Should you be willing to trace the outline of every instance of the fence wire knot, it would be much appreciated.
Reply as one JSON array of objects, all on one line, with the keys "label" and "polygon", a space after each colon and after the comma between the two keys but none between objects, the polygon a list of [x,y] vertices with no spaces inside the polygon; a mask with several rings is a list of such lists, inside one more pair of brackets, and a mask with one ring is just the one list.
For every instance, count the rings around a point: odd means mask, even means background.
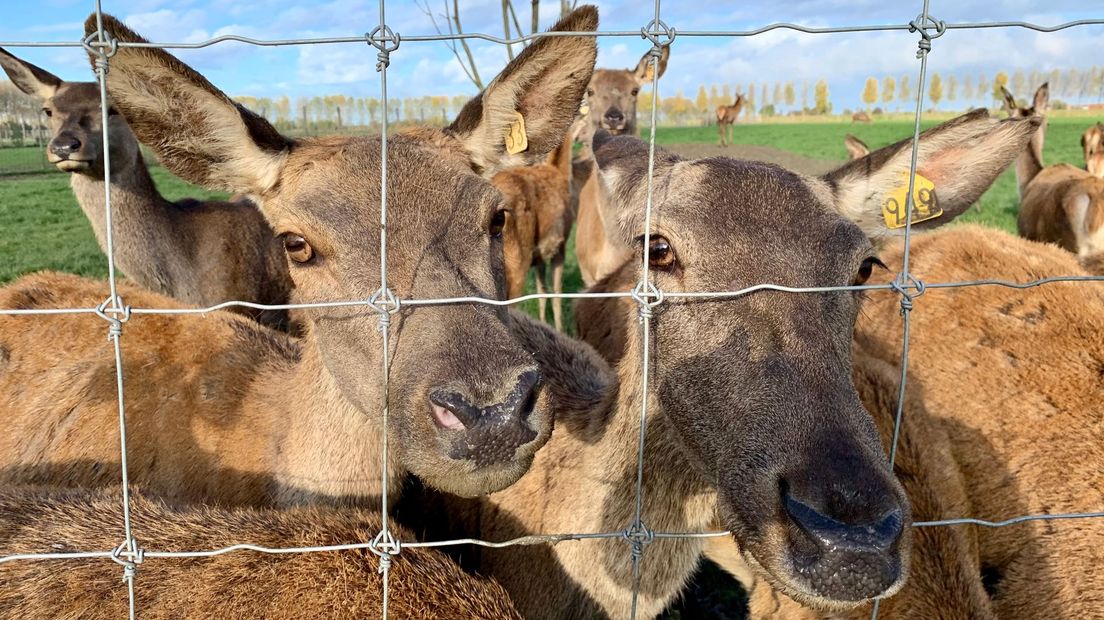
[{"label": "fence wire knot", "polygon": [[368,301],[369,306],[373,308],[379,315],[379,331],[386,331],[389,329],[391,316],[399,311],[401,307],[401,302],[391,289],[385,289],[381,288],[372,294]]},{"label": "fence wire knot", "polygon": [[[925,54],[931,51],[931,40],[942,36],[946,30],[946,25],[944,21],[933,18],[925,13],[918,16],[909,22],[909,32],[920,32],[921,39],[918,43],[918,50],[916,56],[919,59]],[[934,29],[934,35],[928,31]]]},{"label": "fence wire knot", "polygon": [[636,301],[639,307],[640,322],[648,320],[652,317],[654,308],[664,302],[664,294],[650,281],[642,280],[631,292],[632,299]]},{"label": "fence wire knot", "polygon": [[[111,553],[110,559],[123,567],[124,571],[122,579],[125,581],[133,580],[137,572],[137,565],[141,564],[144,560],[144,551],[133,538],[121,542]],[[125,558],[122,556],[126,554]]]},{"label": "fence wire knot", "polygon": [[653,542],[654,538],[654,532],[647,527],[641,520],[634,523],[622,533],[623,538],[631,544],[631,553],[634,561],[638,560],[642,557],[645,546]]},{"label": "fence wire knot", "polygon": [[[121,298],[109,298],[97,306],[94,312],[95,315],[109,323],[108,339],[116,338],[122,335],[122,325],[131,319],[131,307],[123,304]],[[122,314],[122,319],[117,315]]]},{"label": "fence wire knot", "polygon": [[[923,294],[926,290],[926,284],[911,274],[900,273],[890,284],[890,287],[901,296],[901,315],[913,309],[913,300]],[[910,293],[908,289],[913,289],[915,293]]]},{"label": "fence wire knot", "polygon": [[99,36],[101,32],[92,32],[81,40],[81,45],[87,52],[95,57],[95,62],[96,68],[106,74],[108,70],[108,59],[112,57],[116,54],[118,47],[118,41],[115,37],[105,40],[101,40]]},{"label": "fence wire knot", "polygon": [[365,35],[367,42],[378,50],[376,68],[377,72],[381,72],[390,65],[390,53],[398,49],[400,45],[401,39],[400,35],[394,32],[386,25],[377,26],[377,27],[369,33]]},{"label": "fence wire knot", "polygon": [[401,550],[401,543],[393,536],[389,530],[379,532],[368,548],[379,557],[380,561],[378,572],[381,574],[390,569],[392,557],[400,554]]},{"label": "fence wire knot", "polygon": [[[676,37],[676,30],[666,24],[661,20],[654,19],[645,26],[641,28],[641,37],[650,41],[653,45],[652,49],[647,53],[652,57],[657,59],[661,57],[662,53],[662,48],[669,47]],[[664,36],[665,40],[660,41],[660,36]]]}]

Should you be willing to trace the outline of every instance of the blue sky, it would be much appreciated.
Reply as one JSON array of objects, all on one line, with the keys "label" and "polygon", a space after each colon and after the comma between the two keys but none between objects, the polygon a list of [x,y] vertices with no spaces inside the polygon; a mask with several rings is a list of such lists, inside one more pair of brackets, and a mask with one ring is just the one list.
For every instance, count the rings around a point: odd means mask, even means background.
[{"label": "blue sky", "polygon": [[[661,83],[662,96],[681,90],[692,99],[700,84],[746,85],[750,82],[828,78],[835,108],[857,107],[866,76],[907,75],[916,83],[916,35],[905,32],[810,35],[778,31],[751,38],[683,38],[675,43],[668,71]],[[375,1],[341,0],[251,0],[235,3],[213,0],[103,0],[103,7],[153,41],[191,42],[230,32],[264,39],[358,35],[373,28],[379,19]],[[375,97],[379,92],[374,50],[363,44],[338,44],[266,49],[235,43],[223,43],[202,50],[174,52],[230,94],[259,96],[339,94]],[[934,72],[991,76],[998,70],[1080,69],[1104,63],[1099,53],[1104,27],[1088,26],[1050,34],[1017,29],[951,31],[934,42],[930,65]],[[700,0],[669,0],[662,5],[665,22],[679,29],[745,29],[783,20],[813,26],[906,22],[918,13],[920,2],[885,0],[812,0],[719,2]],[[443,43],[406,42],[393,56],[388,85],[392,96],[467,94],[475,91]],[[1104,15],[1104,3],[1087,0],[954,0],[931,0],[931,14],[947,21],[1025,20],[1049,24]],[[81,35],[81,23],[94,6],[92,0],[5,0],[18,8],[9,8],[0,27],[0,41],[75,40]],[[79,49],[10,48],[12,52],[69,79],[89,79],[88,63]],[[651,3],[638,0],[599,1],[603,30],[636,30],[651,19]],[[500,0],[460,0],[464,29],[501,35]],[[403,35],[432,34],[432,25],[413,0],[391,0],[387,5],[389,25]],[[600,39],[599,67],[631,67],[648,48],[647,42],[634,38]],[[501,45],[476,44],[473,49],[485,80],[507,62]],[[553,23],[560,2],[542,1],[542,28]],[[529,1],[514,0],[523,24],[529,21]],[[439,12],[441,0],[429,0],[432,8]]]}]

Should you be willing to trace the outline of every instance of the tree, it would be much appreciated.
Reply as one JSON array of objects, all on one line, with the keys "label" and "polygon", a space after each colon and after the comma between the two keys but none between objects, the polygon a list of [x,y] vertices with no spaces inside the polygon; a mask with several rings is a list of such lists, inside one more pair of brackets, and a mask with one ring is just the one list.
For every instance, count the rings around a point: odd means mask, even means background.
[{"label": "tree", "polygon": [[784,91],[785,103],[787,107],[792,109],[795,102],[795,92],[794,85],[792,81],[786,83]]},{"label": "tree", "polygon": [[710,90],[710,94],[709,98],[711,107],[715,108],[718,106],[727,104],[727,102],[722,101],[718,92],[717,85],[711,85]]},{"label": "tree", "polygon": [[865,87],[862,94],[862,100],[866,105],[867,111],[869,112],[871,108],[878,100],[878,82],[876,78],[872,77],[868,77],[865,83]]},{"label": "tree", "polygon": [[891,76],[885,76],[883,84],[882,102],[887,104],[892,102],[894,100],[896,89],[896,80]]},{"label": "tree", "polygon": [[963,83],[963,98],[968,102],[973,100],[975,96],[974,91],[972,79],[970,76],[966,76]]},{"label": "tree", "polygon": [[943,95],[943,86],[941,76],[937,73],[933,73],[930,85],[928,91],[928,96],[933,105],[933,108],[937,108],[939,103],[942,99]]},{"label": "tree", "polygon": [[748,118],[753,118],[756,110],[756,88],[754,83],[749,83],[746,97],[747,103],[747,108],[745,113]]},{"label": "tree", "polygon": [[809,108],[808,101],[808,80],[803,81],[802,88],[802,115],[804,115]]},{"label": "tree", "polygon": [[699,113],[704,114],[708,112],[708,97],[704,85],[700,86],[695,101],[695,107]]},{"label": "tree", "polygon": [[990,87],[987,76],[979,75],[976,87],[976,99],[984,99],[990,92]]},{"label": "tree", "polygon": [[722,88],[722,93],[723,105],[728,105],[732,102],[733,98],[729,85],[725,84]]},{"label": "tree", "polygon": [[1018,95],[1026,91],[1026,79],[1022,70],[1017,70],[1012,77],[1012,89],[1014,93]]},{"label": "tree", "polygon": [[957,79],[954,75],[950,75],[947,80],[947,97],[946,97],[948,101],[956,101],[956,92],[958,83]]},{"label": "tree", "polygon": [[897,98],[899,102],[908,102],[911,95],[909,84],[909,79],[907,75],[904,75],[898,82],[899,89]]},{"label": "tree", "polygon": [[764,82],[761,87],[761,95],[759,101],[761,105],[765,106],[770,104],[769,95],[766,82]]},{"label": "tree", "polygon": [[1003,71],[999,71],[994,78],[992,86],[992,99],[997,100],[1002,100],[1002,87],[1006,87],[1008,83],[1008,75]]},{"label": "tree", "polygon": [[828,114],[831,110],[831,105],[829,99],[829,90],[827,82],[822,79],[815,83],[815,110],[817,114]]},{"label": "tree", "polygon": [[774,86],[772,98],[772,102],[773,106],[778,107],[783,103],[784,99],[783,90],[783,86],[781,82],[776,82]]},{"label": "tree", "polygon": [[[466,60],[460,56],[456,39],[447,39],[446,44],[453,53],[464,72],[479,90],[483,90],[484,86],[478,71],[473,54],[466,39],[460,39],[459,43],[465,54]],[[458,0],[453,0],[451,11],[447,0],[443,2],[445,12],[439,15],[445,22],[449,35],[456,35],[463,34],[459,13]],[[429,19],[438,34],[443,34],[432,11],[429,7],[428,0],[424,0],[424,6],[415,0],[416,4]],[[534,6],[533,24],[534,34],[538,28],[536,6]],[[534,5],[539,1],[534,0]]]}]

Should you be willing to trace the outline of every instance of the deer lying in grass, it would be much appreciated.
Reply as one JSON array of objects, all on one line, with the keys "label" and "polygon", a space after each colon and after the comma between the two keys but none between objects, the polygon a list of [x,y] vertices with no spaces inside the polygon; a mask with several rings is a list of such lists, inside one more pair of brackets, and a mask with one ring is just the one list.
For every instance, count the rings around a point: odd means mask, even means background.
[{"label": "deer lying in grass", "polygon": [[[582,280],[588,287],[615,270],[631,256],[631,248],[622,246],[613,240],[620,238],[612,228],[616,225],[604,204],[596,174],[592,173],[593,162],[588,162],[575,167],[574,173],[580,181],[575,249]],[[596,69],[587,89],[588,116],[579,137],[584,146],[581,153],[584,158],[591,158],[589,145],[595,132],[601,128],[615,135],[638,136],[636,113],[639,88],[653,81],[651,56],[645,53],[634,70]],[[658,63],[659,77],[664,74],[669,57],[669,47],[663,47]]]},{"label": "deer lying in grass", "polygon": [[849,160],[859,159],[866,156],[870,153],[869,147],[860,139],[850,134],[846,134],[844,141],[844,145],[848,153]]},{"label": "deer lying in grass", "polygon": [[[645,479],[642,521],[655,532],[702,532],[718,513],[754,570],[788,595],[819,609],[846,609],[895,592],[905,581],[910,546],[909,507],[903,491],[892,475],[874,424],[853,385],[851,355],[852,330],[860,296],[847,291],[811,296],[764,291],[726,301],[669,298],[654,314],[653,364],[644,466]],[[656,160],[656,194],[650,247],[641,248],[648,146],[635,138],[595,135],[595,156],[621,242],[647,255],[657,288],[666,292],[727,290],[764,282],[803,287],[863,283],[876,264],[870,239],[889,234],[880,207],[885,196],[898,187],[910,161],[909,143],[897,143],[821,178],[805,177],[768,164],[716,158],[690,162],[659,150]],[[586,415],[559,415],[552,438],[517,484],[449,514],[453,525],[491,541],[536,533],[620,531],[633,521],[641,390],[639,331],[624,332],[617,394],[594,404]],[[475,566],[502,582],[525,617],[624,617],[630,608],[632,579],[628,545],[621,539],[590,539],[556,545],[481,551]],[[1011,161],[1037,126],[1035,121],[996,122],[979,110],[922,135],[919,160],[920,172],[938,184],[945,217],[916,226],[939,225],[965,210]],[[655,539],[643,559],[638,617],[654,617],[679,592],[706,544],[701,539]],[[576,305],[579,332],[602,347],[601,325],[634,324],[638,317],[633,302],[583,301]],[[641,265],[633,258],[606,282],[638,282]],[[895,382],[884,393],[895,396]]]},{"label": "deer lying in grass", "polygon": [[720,145],[725,146],[731,142],[730,137],[732,128],[737,121],[742,108],[745,103],[745,99],[743,95],[738,93],[732,105],[721,105],[716,108],[716,114],[720,136]]},{"label": "deer lying in grass", "polygon": [[1085,131],[1082,137],[1082,145],[1087,172],[1099,178],[1104,178],[1104,123],[1098,122]]},{"label": "deer lying in grass", "polygon": [[[533,166],[510,169],[498,173],[491,181],[503,194],[509,213],[504,233],[504,244],[507,290],[507,298],[522,296],[530,267],[536,268],[536,291],[542,294],[547,290],[546,266],[551,265],[553,293],[561,293],[566,244],[575,216],[572,192],[572,155],[573,137],[570,133],[552,153],[547,162]],[[554,298],[551,305],[556,330],[562,330],[562,298]],[[546,321],[546,299],[539,298],[539,316],[541,321]]]},{"label": "deer lying in grass", "polygon": [[1044,167],[1042,157],[1046,128],[1045,117],[1049,96],[1048,84],[1043,84],[1035,93],[1033,104],[1030,108],[1019,107],[1011,93],[1002,87],[1005,106],[1012,118],[1038,117],[1043,119],[1043,124],[1029,146],[1017,161],[1016,172],[1021,200],[1018,219],[1019,234],[1028,239],[1055,243],[1078,256],[1088,268],[1101,263],[1104,252],[1104,178],[1098,177],[1087,171],[1065,163]]},{"label": "deer lying in grass", "polygon": [[[144,488],[174,499],[236,504],[296,504],[315,498],[371,497],[381,492],[382,341],[377,311],[361,306],[305,310],[305,335],[297,341],[228,313],[217,317],[135,315],[127,325],[124,341],[131,480]],[[380,140],[376,137],[284,138],[264,120],[232,102],[199,74],[160,49],[120,47],[108,75],[109,96],[141,140],[151,146],[170,170],[197,184],[249,193],[284,243],[297,303],[370,298],[379,287]],[[477,296],[492,298],[503,295],[501,232],[505,217],[500,195],[485,179],[504,166],[537,162],[558,145],[576,110],[597,53],[593,37],[546,38],[526,48],[444,131],[420,127],[393,136],[388,140],[389,285],[399,299]],[[551,394],[540,386],[540,358],[567,355],[562,350],[529,347],[505,310],[477,305],[404,307],[394,318],[389,391],[392,487],[407,470],[443,490],[470,495],[501,488],[519,478],[551,431]],[[118,477],[114,367],[99,319],[87,314],[42,317],[0,316],[0,400],[7,431],[0,436],[0,461],[5,481],[58,485],[107,485]],[[0,308],[95,307],[108,296],[106,284],[47,273],[27,277],[0,290]],[[508,156],[502,139],[519,113],[527,120],[529,150]],[[165,297],[123,285],[124,302],[137,307],[180,307]],[[557,24],[558,30],[595,30],[598,12],[585,6]],[[118,21],[108,17],[105,28],[121,41],[144,41]]]},{"label": "deer lying in grass", "polygon": [[852,123],[872,123],[872,118],[867,112],[863,111],[859,111],[852,114]]},{"label": "deer lying in grass", "polygon": [[[378,559],[369,549],[273,555],[242,551],[201,559],[146,558],[138,567],[137,616],[143,618],[179,618],[358,619],[382,617],[382,581]],[[269,547],[325,546],[372,540],[383,526],[378,511],[309,508],[255,510],[216,508],[174,509],[140,494],[131,494],[136,535],[158,551],[211,550],[243,542]],[[113,549],[121,539],[121,493],[83,490],[7,489],[0,493],[0,548],[5,553],[46,553]],[[126,617],[128,609],[127,587],[119,578],[121,567],[110,560],[19,560],[0,565],[0,616],[17,617],[104,619]],[[407,547],[391,559],[389,613],[395,618],[435,620],[440,618],[521,619],[505,591],[493,579],[469,575],[439,550]],[[413,540],[411,533],[391,522],[391,533],[405,540]]]},{"label": "deer lying in grass", "polygon": [[[124,119],[111,106],[107,126],[111,151],[111,191],[114,220],[114,254],[116,263],[127,276],[144,287],[192,305],[209,306],[232,300],[271,304],[286,304],[292,284],[283,249],[263,216],[248,200],[208,201],[185,199],[175,202],[167,200],[157,190],[144,161],[138,141]],[[102,248],[106,252],[103,134],[99,85],[93,82],[67,82],[0,49],[0,65],[19,89],[41,99],[52,134],[46,157],[60,170],[70,173],[71,187]],[[272,327],[288,329],[288,312],[281,310],[262,311],[234,306],[233,310],[249,315]]]},{"label": "deer lying in grass", "polygon": [[[1104,401],[1104,291],[1095,283],[1067,282],[1020,290],[988,286],[931,290],[918,300],[911,321],[909,390],[918,390],[931,411],[943,418],[973,506],[971,517],[997,521],[1023,515],[1100,511],[1104,504],[1104,429],[1101,425],[1100,403]],[[1104,521],[1076,520],[1038,521],[997,528],[977,528],[981,565],[991,584],[994,610],[1000,618],[1097,618],[1104,606],[1099,567],[1104,561]],[[1055,247],[1020,239],[986,227],[959,227],[940,234],[913,239],[909,270],[925,282],[948,282],[995,278],[1024,282],[1052,276],[1084,275],[1073,256]],[[857,326],[856,341],[870,354],[899,365],[901,342],[896,297],[872,291]],[[892,271],[901,261],[900,247],[883,254]]]}]

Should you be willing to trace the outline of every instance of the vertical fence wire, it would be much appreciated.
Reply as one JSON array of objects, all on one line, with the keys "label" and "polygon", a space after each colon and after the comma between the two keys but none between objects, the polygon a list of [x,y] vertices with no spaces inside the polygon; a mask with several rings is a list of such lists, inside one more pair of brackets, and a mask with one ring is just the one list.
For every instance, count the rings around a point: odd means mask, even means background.
[{"label": "vertical fence wire", "polygon": [[[469,544],[497,547],[581,539],[624,538],[631,544],[632,578],[631,617],[636,618],[644,548],[656,537],[685,539],[726,533],[651,532],[643,520],[645,443],[647,427],[653,310],[668,297],[715,297],[730,298],[764,289],[802,293],[879,288],[893,289],[901,296],[902,334],[901,371],[889,460],[895,462],[903,415],[909,359],[910,316],[914,298],[929,288],[985,285],[990,284],[1026,288],[1054,281],[1102,280],[1098,277],[1046,278],[1025,284],[990,280],[926,285],[911,274],[909,268],[914,191],[930,41],[950,28],[1022,27],[1047,32],[1079,25],[1104,25],[1104,20],[1080,20],[1048,28],[1022,22],[996,22],[985,24],[946,24],[929,16],[929,0],[923,0],[922,12],[906,26],[867,26],[836,28],[811,28],[779,23],[748,32],[686,32],[690,36],[751,36],[779,28],[815,33],[907,29],[920,35],[917,56],[920,62],[906,203],[902,268],[892,284],[884,286],[799,289],[763,284],[735,291],[664,294],[651,280],[649,256],[653,210],[655,148],[661,51],[673,42],[676,32],[661,21],[659,0],[654,0],[654,19],[638,34],[651,42],[652,85],[641,278],[633,292],[625,294],[545,294],[504,301],[475,298],[401,301],[410,305],[461,303],[507,304],[535,298],[632,297],[638,304],[641,335],[641,394],[634,515],[633,521],[624,532],[541,534],[497,543],[475,539],[409,543],[404,546],[425,548]],[[372,542],[332,546],[273,549],[243,544],[212,551],[144,552],[134,538],[131,521],[121,334],[132,312],[118,294],[114,250],[107,92],[108,61],[116,52],[116,42],[104,33],[101,0],[95,0],[96,31],[80,43],[92,54],[101,98],[101,116],[105,120],[102,142],[104,160],[106,248],[110,297],[95,309],[0,310],[0,314],[52,314],[90,312],[106,320],[114,354],[119,420],[124,540],[114,551],[13,555],[0,557],[0,563],[20,559],[93,558],[107,557],[124,567],[130,618],[135,618],[135,573],[144,557],[209,557],[245,548],[268,553],[295,553],[368,548],[379,557],[382,580],[382,617],[388,618],[390,561],[403,545],[391,535],[389,516],[389,418],[390,318],[400,310],[400,301],[388,287],[387,256],[387,205],[389,111],[387,73],[390,52],[398,48],[400,39],[386,24],[386,0],[379,0],[379,26],[364,38],[377,50],[381,94],[380,287],[369,300],[323,304],[287,304],[276,306],[231,301],[211,308],[178,310],[140,309],[134,313],[185,314],[207,312],[234,305],[270,309],[366,306],[378,312],[382,344],[382,430],[381,530]],[[917,523],[917,527],[947,526],[968,523],[996,528],[1028,521],[1101,517],[1104,513],[1088,512],[1057,515],[1026,515],[998,522],[966,518]],[[236,40],[258,45],[283,45],[328,42],[352,42],[357,39],[313,39],[267,42],[235,36],[223,36],[203,42],[184,44],[143,44],[152,47],[202,47],[221,40]],[[472,38],[504,43],[532,40],[537,34],[508,39],[478,34],[411,37],[410,41]],[[597,33],[555,33],[572,36],[629,36],[637,33],[601,32]],[[881,600],[876,600],[870,618],[877,620]]]}]

